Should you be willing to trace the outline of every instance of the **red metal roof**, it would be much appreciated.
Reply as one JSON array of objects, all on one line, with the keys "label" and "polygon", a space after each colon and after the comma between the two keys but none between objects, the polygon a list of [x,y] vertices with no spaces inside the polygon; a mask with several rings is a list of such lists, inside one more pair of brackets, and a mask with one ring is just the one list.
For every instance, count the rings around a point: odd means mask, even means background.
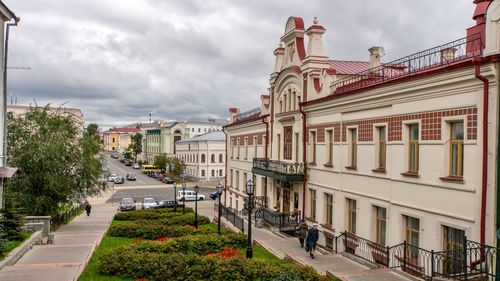
[{"label": "red metal roof", "polygon": [[345,74],[352,75],[367,70],[369,67],[369,62],[359,61],[346,61],[334,60],[330,60],[329,62],[330,66],[336,70],[337,74]]}]

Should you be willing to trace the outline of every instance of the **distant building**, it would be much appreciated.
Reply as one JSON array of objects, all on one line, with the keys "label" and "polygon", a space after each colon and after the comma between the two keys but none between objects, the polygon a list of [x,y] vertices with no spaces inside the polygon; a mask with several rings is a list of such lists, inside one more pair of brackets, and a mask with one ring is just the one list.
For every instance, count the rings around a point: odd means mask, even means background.
[{"label": "distant building", "polygon": [[175,142],[176,142],[185,138],[185,124],[178,122],[167,122],[155,128],[145,129],[145,145],[143,149],[145,150],[145,159],[150,163],[154,162],[155,157],[162,154],[166,154],[168,156],[175,156],[176,150]]},{"label": "distant building", "polygon": [[224,132],[214,131],[176,142],[176,157],[184,161],[186,165],[186,173],[189,178],[200,181],[222,181],[225,175],[225,136]]},{"label": "distant building", "polygon": [[[60,107],[58,108],[49,106],[50,112],[57,113],[65,117],[71,117],[74,121],[78,128],[80,128],[83,132],[84,126],[84,118],[83,114],[81,110],[77,108],[72,108]],[[33,106],[23,105],[7,105],[7,112],[11,113],[15,116],[24,115]]]},{"label": "distant building", "polygon": [[112,128],[107,131],[103,132],[103,149],[106,151],[114,151],[118,152],[123,153],[128,146],[131,142],[131,137],[141,131],[136,128]]},{"label": "distant building", "polygon": [[222,127],[228,123],[227,119],[205,118],[192,118],[185,122],[186,130],[186,137],[192,137],[210,132],[215,131],[222,131]]}]

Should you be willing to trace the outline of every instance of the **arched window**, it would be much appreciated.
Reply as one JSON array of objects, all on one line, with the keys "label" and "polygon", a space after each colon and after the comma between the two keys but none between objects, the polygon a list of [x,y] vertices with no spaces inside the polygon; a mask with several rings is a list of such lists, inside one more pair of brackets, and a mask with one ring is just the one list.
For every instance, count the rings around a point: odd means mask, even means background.
[{"label": "arched window", "polygon": [[205,154],[202,154],[201,157],[201,163],[205,163]]},{"label": "arched window", "polygon": [[219,162],[222,163],[223,163],[223,154],[221,154],[223,153],[219,154]]},{"label": "arched window", "polygon": [[211,163],[215,163],[215,154],[211,154]]}]

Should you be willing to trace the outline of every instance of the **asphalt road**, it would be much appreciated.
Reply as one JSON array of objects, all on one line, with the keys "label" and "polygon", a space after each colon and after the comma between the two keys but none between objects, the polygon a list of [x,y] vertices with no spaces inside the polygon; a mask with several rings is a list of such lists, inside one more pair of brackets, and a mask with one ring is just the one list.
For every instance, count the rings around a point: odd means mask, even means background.
[{"label": "asphalt road", "polygon": [[[141,173],[140,169],[134,169],[130,166],[126,166],[116,159],[112,159],[109,155],[105,156],[110,167],[111,173],[115,173],[119,176],[125,177],[127,173],[132,173],[136,175],[137,181],[127,181],[123,184],[115,184],[109,181],[108,184],[113,191],[113,194],[107,202],[116,203],[120,202],[122,198],[129,197],[134,198],[138,203],[143,201],[144,197],[153,197],[156,201],[165,200],[174,200],[174,189],[173,184],[166,184],[159,181],[146,175]],[[213,201],[209,197],[210,194],[216,190],[212,187],[206,187],[200,186],[200,192],[198,193],[205,195],[206,201]],[[193,187],[196,183],[187,182],[187,190],[193,190],[192,185]],[[178,183],[177,191],[181,190]]]}]

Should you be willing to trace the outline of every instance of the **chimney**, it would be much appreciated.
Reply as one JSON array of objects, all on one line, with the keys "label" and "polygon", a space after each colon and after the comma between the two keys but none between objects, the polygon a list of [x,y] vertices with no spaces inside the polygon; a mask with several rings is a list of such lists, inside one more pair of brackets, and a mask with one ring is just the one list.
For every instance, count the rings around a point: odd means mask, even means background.
[{"label": "chimney", "polygon": [[454,60],[455,56],[455,54],[457,50],[456,48],[446,48],[441,51],[441,57],[443,62],[450,62]]},{"label": "chimney", "polygon": [[240,114],[240,112],[239,108],[230,108],[229,111],[229,116],[230,114],[229,118],[231,123],[236,121],[235,118],[236,116]]},{"label": "chimney", "polygon": [[370,52],[370,62],[369,67],[370,69],[381,65],[381,61],[380,58],[384,51],[383,47],[379,47],[375,46],[367,50]]},{"label": "chimney", "polygon": [[308,56],[322,57],[326,57],[324,50],[323,44],[322,37],[326,30],[323,26],[319,25],[318,26],[318,21],[317,17],[314,17],[313,24],[312,26],[307,29],[306,34],[309,38],[308,42],[307,55]]},{"label": "chimney", "polygon": [[280,41],[279,46],[273,53],[275,56],[275,64],[273,73],[277,73],[280,72],[283,65],[284,56],[285,52],[285,48],[283,46],[283,42],[281,42]]}]

